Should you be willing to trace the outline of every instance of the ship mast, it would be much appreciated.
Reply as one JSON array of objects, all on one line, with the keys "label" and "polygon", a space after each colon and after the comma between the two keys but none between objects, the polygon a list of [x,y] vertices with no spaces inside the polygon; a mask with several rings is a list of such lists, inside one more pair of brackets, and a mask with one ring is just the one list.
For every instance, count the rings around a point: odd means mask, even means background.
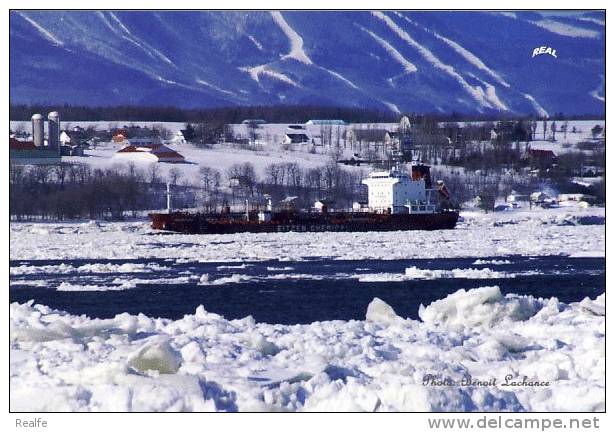
[{"label": "ship mast", "polygon": [[166,184],[166,189],[167,207],[167,213],[171,213],[171,195],[170,184],[168,181]]}]

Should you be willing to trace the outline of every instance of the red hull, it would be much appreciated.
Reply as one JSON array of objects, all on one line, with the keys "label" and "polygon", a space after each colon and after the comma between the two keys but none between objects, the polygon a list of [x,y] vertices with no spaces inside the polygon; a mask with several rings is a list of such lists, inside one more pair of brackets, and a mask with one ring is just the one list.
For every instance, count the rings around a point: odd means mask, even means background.
[{"label": "red hull", "polygon": [[287,213],[283,212],[273,213],[270,222],[259,222],[255,213],[250,213],[250,220],[246,220],[245,214],[210,214],[177,212],[167,213],[153,213],[149,215],[154,229],[191,234],[225,234],[247,232],[320,232],[324,231],[351,232],[384,231],[454,229],[459,215],[457,211],[442,211],[434,214],[386,214],[364,213]]}]

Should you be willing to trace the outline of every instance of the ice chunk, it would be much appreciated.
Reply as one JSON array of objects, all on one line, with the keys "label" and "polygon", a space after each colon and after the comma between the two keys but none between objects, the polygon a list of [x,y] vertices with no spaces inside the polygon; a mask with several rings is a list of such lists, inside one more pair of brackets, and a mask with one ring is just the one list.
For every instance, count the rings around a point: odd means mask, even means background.
[{"label": "ice chunk", "polygon": [[402,319],[397,315],[392,307],[382,300],[376,297],[375,297],[368,306],[366,314],[366,320],[382,324],[393,324],[398,322]]},{"label": "ice chunk", "polygon": [[512,295],[504,297],[497,285],[489,287],[483,287],[466,291],[461,289],[443,299],[435,301],[428,306],[419,308],[419,317],[426,323],[443,325],[458,330],[475,327],[493,327],[495,323],[506,320],[513,321],[522,321],[528,319],[536,313],[538,308],[532,297],[524,297]]},{"label": "ice chunk", "polygon": [[30,229],[30,233],[40,235],[49,235],[49,230],[46,229],[38,226],[34,226]]},{"label": "ice chunk", "polygon": [[260,352],[263,356],[268,356],[277,354],[280,350],[275,344],[269,341],[261,334],[253,334],[250,341],[252,347]]},{"label": "ice chunk", "polygon": [[181,355],[171,347],[168,341],[160,341],[146,345],[129,361],[129,365],[139,371],[144,372],[149,370],[156,371],[162,374],[172,374],[176,373],[181,365]]},{"label": "ice chunk", "polygon": [[200,345],[196,341],[192,341],[181,348],[181,355],[184,360],[188,362],[196,362],[200,363],[204,362],[206,357]]},{"label": "ice chunk", "polygon": [[599,296],[593,301],[588,297],[586,297],[578,304],[582,309],[591,313],[595,315],[601,316],[605,316],[605,295],[604,293]]}]

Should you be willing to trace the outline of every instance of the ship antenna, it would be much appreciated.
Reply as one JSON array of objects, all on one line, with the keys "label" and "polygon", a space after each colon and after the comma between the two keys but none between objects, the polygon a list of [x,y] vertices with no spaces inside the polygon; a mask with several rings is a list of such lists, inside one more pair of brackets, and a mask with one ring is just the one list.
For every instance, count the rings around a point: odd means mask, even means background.
[{"label": "ship antenna", "polygon": [[167,212],[170,213],[171,213],[171,193],[170,186],[171,186],[169,182],[167,182],[166,185],[166,189],[167,207]]},{"label": "ship antenna", "polygon": [[399,141],[396,141],[395,145],[393,147],[392,152],[393,170],[397,172],[401,172],[402,171],[401,167],[403,156],[402,158],[402,153],[399,148]]}]

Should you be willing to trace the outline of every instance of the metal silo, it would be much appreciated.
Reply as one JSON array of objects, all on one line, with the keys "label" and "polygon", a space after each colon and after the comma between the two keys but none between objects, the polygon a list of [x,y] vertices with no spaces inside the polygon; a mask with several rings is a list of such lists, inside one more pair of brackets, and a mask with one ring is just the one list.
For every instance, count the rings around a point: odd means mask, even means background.
[{"label": "metal silo", "polygon": [[53,111],[48,114],[48,148],[55,150],[60,150],[60,117],[58,111]]},{"label": "metal silo", "polygon": [[44,143],[44,120],[42,114],[34,114],[31,119],[32,123],[32,133],[34,145],[38,148],[42,148]]}]

